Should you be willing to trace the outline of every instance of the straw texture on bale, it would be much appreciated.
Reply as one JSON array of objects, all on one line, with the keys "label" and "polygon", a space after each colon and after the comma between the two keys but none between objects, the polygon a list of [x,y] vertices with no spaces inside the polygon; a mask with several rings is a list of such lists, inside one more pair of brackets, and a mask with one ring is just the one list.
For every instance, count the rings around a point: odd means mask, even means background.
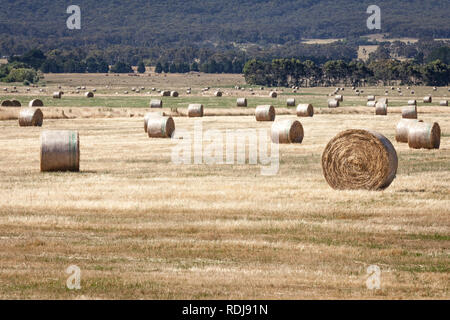
[{"label": "straw texture on bale", "polygon": [[179,95],[177,91],[171,91],[170,94],[171,97],[178,97]]},{"label": "straw texture on bale", "polygon": [[33,99],[35,100],[31,100],[29,103],[29,107],[42,107],[44,106],[42,101],[39,99]]},{"label": "straw texture on bale", "polygon": [[277,93],[275,91],[271,91],[269,94],[269,97],[274,98],[278,97],[277,96]]},{"label": "straw texture on bale", "polygon": [[144,132],[148,133],[147,132],[147,123],[149,118],[154,117],[160,117],[164,116],[164,113],[162,112],[149,112],[144,115]]},{"label": "straw texture on bale", "polygon": [[188,107],[188,117],[203,117],[204,113],[204,108],[202,104],[190,104]]},{"label": "straw texture on bale", "polygon": [[41,134],[40,163],[41,171],[79,171],[80,154],[79,141],[79,135],[77,131],[55,131],[43,131]]},{"label": "straw texture on bale", "polygon": [[53,93],[53,98],[56,99],[61,99],[61,92],[59,91]]},{"label": "straw texture on bale", "polygon": [[173,117],[166,117],[162,116],[164,117],[152,117],[148,118],[147,125],[147,132],[149,137],[154,138],[170,138],[172,135],[175,129],[175,124],[172,118]]},{"label": "straw texture on bale", "polygon": [[295,106],[296,102],[295,98],[289,98],[285,101],[287,102],[287,106]]},{"label": "straw texture on bale", "polygon": [[410,148],[417,149],[422,149],[420,148],[429,149],[439,149],[440,145],[440,140],[441,132],[440,127],[438,123],[433,123],[417,122],[410,125],[408,132],[408,144]]},{"label": "straw texture on bale", "polygon": [[329,99],[328,102],[328,107],[331,108],[335,108],[339,107],[339,101],[334,99]]},{"label": "straw texture on bale", "polygon": [[439,106],[448,106],[448,100],[441,100],[439,104],[441,105]]},{"label": "straw texture on bale", "polygon": [[413,124],[417,122],[422,122],[422,120],[412,119],[401,119],[398,123],[396,127],[396,133],[395,138],[397,142],[401,142],[406,143],[408,142],[408,137],[409,127]]},{"label": "straw texture on bale", "polygon": [[12,101],[11,100],[12,106],[17,107],[21,107],[21,103],[17,100],[13,100]]},{"label": "straw texture on bale", "polygon": [[19,126],[42,126],[43,120],[43,115],[42,111],[38,108],[23,108],[19,114]]},{"label": "straw texture on bale", "polygon": [[94,97],[94,93],[92,92],[86,92],[85,95],[86,98],[93,98]]},{"label": "straw texture on bale", "polygon": [[240,107],[247,107],[247,99],[245,98],[238,98],[237,101],[237,106]]},{"label": "straw texture on bale", "polygon": [[296,112],[298,117],[313,117],[314,113],[314,109],[312,105],[310,104],[299,104],[297,107]]},{"label": "straw texture on bale", "polygon": [[367,107],[372,107],[372,108],[376,106],[376,101],[368,101],[367,103]]},{"label": "straw texture on bale", "polygon": [[340,101],[338,102],[343,102],[343,95],[335,95],[335,100]]},{"label": "straw texture on bale", "polygon": [[376,132],[364,130],[354,130],[352,129],[341,132],[328,143],[322,155],[322,167],[324,176],[329,185],[334,189],[343,190],[359,189],[372,190],[381,190],[387,188],[394,179],[397,171],[398,163],[397,153],[389,140],[382,135]]},{"label": "straw texture on bale", "polygon": [[150,102],[150,108],[162,108],[163,106],[163,101],[158,99],[152,99]]},{"label": "straw texture on bale", "polygon": [[375,101],[375,96],[371,95],[367,97],[367,100],[370,101]]},{"label": "straw texture on bale", "polygon": [[417,101],[415,100],[408,100],[408,105],[412,106],[416,106],[417,105]]},{"label": "straw texture on bale", "polygon": [[423,102],[426,103],[432,103],[432,97],[430,96],[426,96],[423,98]]},{"label": "straw texture on bale", "polygon": [[299,121],[291,119],[286,119],[288,120],[283,120],[274,122],[271,129],[271,138],[273,143],[287,144],[292,143],[301,143],[304,136],[304,132],[303,127]]},{"label": "straw texture on bale", "polygon": [[275,117],[275,108],[271,105],[262,105],[257,107],[255,111],[256,120],[259,121],[274,121]]},{"label": "straw texture on bale", "polygon": [[375,107],[375,115],[387,115],[387,104],[382,102],[377,102],[376,106]]},{"label": "straw texture on bale", "polygon": [[417,108],[414,104],[414,106],[409,106],[402,108],[402,118],[407,119],[417,119]]}]

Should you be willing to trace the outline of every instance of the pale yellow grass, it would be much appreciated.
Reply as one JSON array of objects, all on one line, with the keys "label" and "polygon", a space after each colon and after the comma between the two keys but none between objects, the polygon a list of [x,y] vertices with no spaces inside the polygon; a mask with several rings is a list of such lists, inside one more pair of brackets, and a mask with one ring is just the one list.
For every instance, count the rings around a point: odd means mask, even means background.
[{"label": "pale yellow grass", "polygon": [[[423,114],[424,121],[439,121],[444,135],[439,150],[413,150],[393,140],[398,113],[379,118],[369,114],[319,114],[311,118],[300,118],[306,135],[302,145],[280,145],[281,161],[279,175],[261,177],[259,165],[177,165],[171,163],[171,150],[180,140],[148,139],[142,129],[142,118],[85,119],[46,119],[43,128],[19,128],[16,121],[0,121],[0,298],[55,298],[82,299],[87,298],[168,299],[265,298],[269,299],[318,298],[431,298],[448,299],[450,227],[450,113]],[[400,157],[398,177],[386,191],[332,191],[321,174],[320,157],[326,144],[337,132],[351,128],[368,128],[384,133],[393,143]],[[39,135],[42,129],[71,129],[80,131],[81,173],[39,173]],[[257,123],[252,116],[203,117],[203,130],[218,129],[269,128],[271,123]],[[81,291],[66,290],[66,267],[74,264],[82,269]],[[382,269],[381,290],[371,291],[366,288],[366,268],[373,263]],[[193,129],[193,119],[176,117],[177,129]],[[296,116],[284,114],[280,119]]]}]

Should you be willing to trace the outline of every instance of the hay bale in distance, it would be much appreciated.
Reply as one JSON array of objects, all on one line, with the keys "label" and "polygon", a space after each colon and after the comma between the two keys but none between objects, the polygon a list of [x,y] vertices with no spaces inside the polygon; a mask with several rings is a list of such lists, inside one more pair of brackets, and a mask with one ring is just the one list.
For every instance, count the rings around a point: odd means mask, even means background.
[{"label": "hay bale in distance", "polygon": [[375,96],[373,95],[371,95],[367,97],[367,101],[375,101]]},{"label": "hay bale in distance", "polygon": [[147,132],[149,137],[154,138],[170,138],[172,135],[175,129],[175,124],[172,118],[173,117],[167,117],[164,116],[160,117],[152,117],[148,118],[147,123]]},{"label": "hay bale in distance", "polygon": [[343,95],[335,95],[335,100],[340,101],[338,102],[343,102]]},{"label": "hay bale in distance", "polygon": [[402,108],[402,118],[407,119],[417,119],[417,108],[414,104],[414,106],[409,106]]},{"label": "hay bale in distance", "polygon": [[275,113],[275,108],[271,105],[261,105],[256,107],[255,113],[256,121],[274,121],[275,119],[276,114]]},{"label": "hay bale in distance", "polygon": [[179,95],[177,91],[171,91],[170,94],[171,97],[178,97]]},{"label": "hay bale in distance", "polygon": [[170,96],[171,95],[171,91],[166,90],[162,90],[160,94],[162,95],[160,96]]},{"label": "hay bale in distance", "polygon": [[299,104],[297,107],[296,112],[298,117],[313,117],[314,113],[314,109],[312,105],[310,104]]},{"label": "hay bale in distance", "polygon": [[12,102],[13,101],[8,100],[4,100],[3,102],[2,100],[1,106],[4,107],[10,107],[14,106]]},{"label": "hay bale in distance", "polygon": [[328,143],[322,155],[322,167],[324,176],[329,185],[334,189],[343,190],[359,189],[372,190],[381,190],[387,188],[394,179],[397,171],[398,163],[397,153],[391,142],[385,137],[377,132],[364,130],[356,130],[352,129],[341,132]]},{"label": "hay bale in distance", "polygon": [[303,127],[299,121],[292,119],[285,120],[277,121],[272,124],[271,131],[271,138],[273,143],[287,144],[292,143],[301,143],[304,136],[304,132]]},{"label": "hay bale in distance", "polygon": [[401,119],[398,123],[396,127],[396,133],[395,138],[397,142],[401,142],[406,143],[408,142],[408,134],[410,125],[419,121],[423,122],[421,121],[423,120],[411,119]]},{"label": "hay bale in distance", "polygon": [[287,106],[295,106],[296,102],[295,98],[289,98],[286,100]]},{"label": "hay bale in distance", "polygon": [[408,144],[410,148],[417,149],[422,149],[420,148],[429,149],[439,149],[440,145],[440,141],[441,133],[440,127],[438,123],[426,123],[421,121],[410,124],[408,132]]},{"label": "hay bale in distance", "polygon": [[53,99],[61,99],[61,91],[56,91],[58,92],[53,92]]},{"label": "hay bale in distance", "polygon": [[375,107],[377,102],[375,101],[368,101],[367,103],[367,107],[371,107],[374,108]]},{"label": "hay bale in distance", "polygon": [[43,120],[43,115],[42,111],[38,108],[24,108],[20,111],[18,119],[19,123],[19,126],[23,127],[24,126],[42,126]]},{"label": "hay bale in distance", "polygon": [[240,107],[247,107],[247,99],[245,98],[238,98],[236,104],[237,102],[237,106]]},{"label": "hay bale in distance", "polygon": [[58,131],[52,130],[50,131],[43,131],[41,134],[40,163],[40,168],[42,172],[51,171],[79,171],[80,150],[79,145],[79,135],[77,131]]},{"label": "hay bale in distance", "polygon": [[423,98],[423,102],[426,103],[432,103],[432,97],[430,96],[426,96]]},{"label": "hay bale in distance", "polygon": [[334,99],[329,99],[328,102],[328,107],[331,108],[335,108],[339,107],[339,101]]},{"label": "hay bale in distance", "polygon": [[375,115],[387,115],[387,104],[383,102],[377,102],[375,108]]},{"label": "hay bale in distance", "polygon": [[35,99],[30,101],[28,106],[31,107],[42,107],[44,106],[43,102],[39,99]]},{"label": "hay bale in distance", "polygon": [[144,132],[148,133],[147,132],[147,123],[149,118],[154,117],[163,117],[165,114],[162,112],[149,112],[144,115]]},{"label": "hay bale in distance", "polygon": [[14,99],[14,100],[11,101],[12,105],[12,106],[17,107],[21,107],[21,105],[20,101]]},{"label": "hay bale in distance", "polygon": [[94,93],[90,91],[88,92],[86,92],[85,95],[86,98],[93,98],[94,97]]},{"label": "hay bale in distance", "polygon": [[269,93],[269,97],[273,98],[277,98],[277,93],[274,91],[272,91]]},{"label": "hay bale in distance", "polygon": [[439,104],[441,106],[448,106],[448,100],[441,100]]},{"label": "hay bale in distance", "polygon": [[222,97],[222,92],[221,91],[217,91],[213,94],[217,97]]},{"label": "hay bale in distance", "polygon": [[414,99],[412,100],[408,100],[408,103],[407,104],[411,106],[416,106],[417,105],[417,101]]},{"label": "hay bale in distance", "polygon": [[150,102],[150,108],[162,108],[163,106],[163,101],[158,99],[152,99]]},{"label": "hay bale in distance", "polygon": [[188,117],[203,117],[204,113],[204,108],[202,104],[189,104],[188,109]]}]

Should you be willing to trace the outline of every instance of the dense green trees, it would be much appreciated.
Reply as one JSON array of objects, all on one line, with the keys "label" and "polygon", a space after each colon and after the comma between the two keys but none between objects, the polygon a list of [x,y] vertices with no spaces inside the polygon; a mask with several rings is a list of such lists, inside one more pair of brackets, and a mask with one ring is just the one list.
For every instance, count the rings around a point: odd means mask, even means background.
[{"label": "dense green trees", "polygon": [[132,73],[133,71],[131,65],[121,61],[119,61],[111,67],[111,72],[116,73]]}]

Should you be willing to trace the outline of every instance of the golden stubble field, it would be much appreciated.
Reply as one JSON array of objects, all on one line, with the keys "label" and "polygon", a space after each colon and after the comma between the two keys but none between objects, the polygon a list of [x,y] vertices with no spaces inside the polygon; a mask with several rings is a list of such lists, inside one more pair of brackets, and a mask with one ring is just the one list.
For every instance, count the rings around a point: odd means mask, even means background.
[{"label": "golden stubble field", "polygon": [[[440,150],[410,150],[407,145],[394,142],[395,126],[400,117],[399,113],[392,113],[385,117],[357,113],[339,114],[318,114],[311,118],[300,118],[306,134],[302,145],[280,145],[280,170],[276,176],[261,176],[260,165],[177,165],[171,162],[171,151],[181,140],[171,139],[149,139],[143,131],[143,120],[139,117],[45,119],[43,128],[20,128],[15,120],[0,121],[0,298],[75,299],[216,299],[377,298],[419,298],[448,299],[450,228],[450,112],[444,108],[436,112],[425,113],[420,117],[426,121],[438,121],[443,133]],[[399,170],[393,184],[386,191],[333,191],[323,178],[320,161],[325,144],[338,132],[351,128],[369,128],[386,135],[394,145],[399,156]],[[39,173],[39,135],[43,129],[72,129],[80,132],[81,173]],[[217,129],[221,132],[231,129],[270,128],[270,123],[259,123],[251,116],[210,116],[202,119],[203,130]],[[66,267],[76,264],[81,270],[81,290],[66,289]],[[368,265],[378,265],[381,269],[381,290],[368,290],[366,286]],[[195,120],[184,117],[175,117],[176,128],[193,130]],[[295,115],[281,115],[278,119],[295,118]]]}]

